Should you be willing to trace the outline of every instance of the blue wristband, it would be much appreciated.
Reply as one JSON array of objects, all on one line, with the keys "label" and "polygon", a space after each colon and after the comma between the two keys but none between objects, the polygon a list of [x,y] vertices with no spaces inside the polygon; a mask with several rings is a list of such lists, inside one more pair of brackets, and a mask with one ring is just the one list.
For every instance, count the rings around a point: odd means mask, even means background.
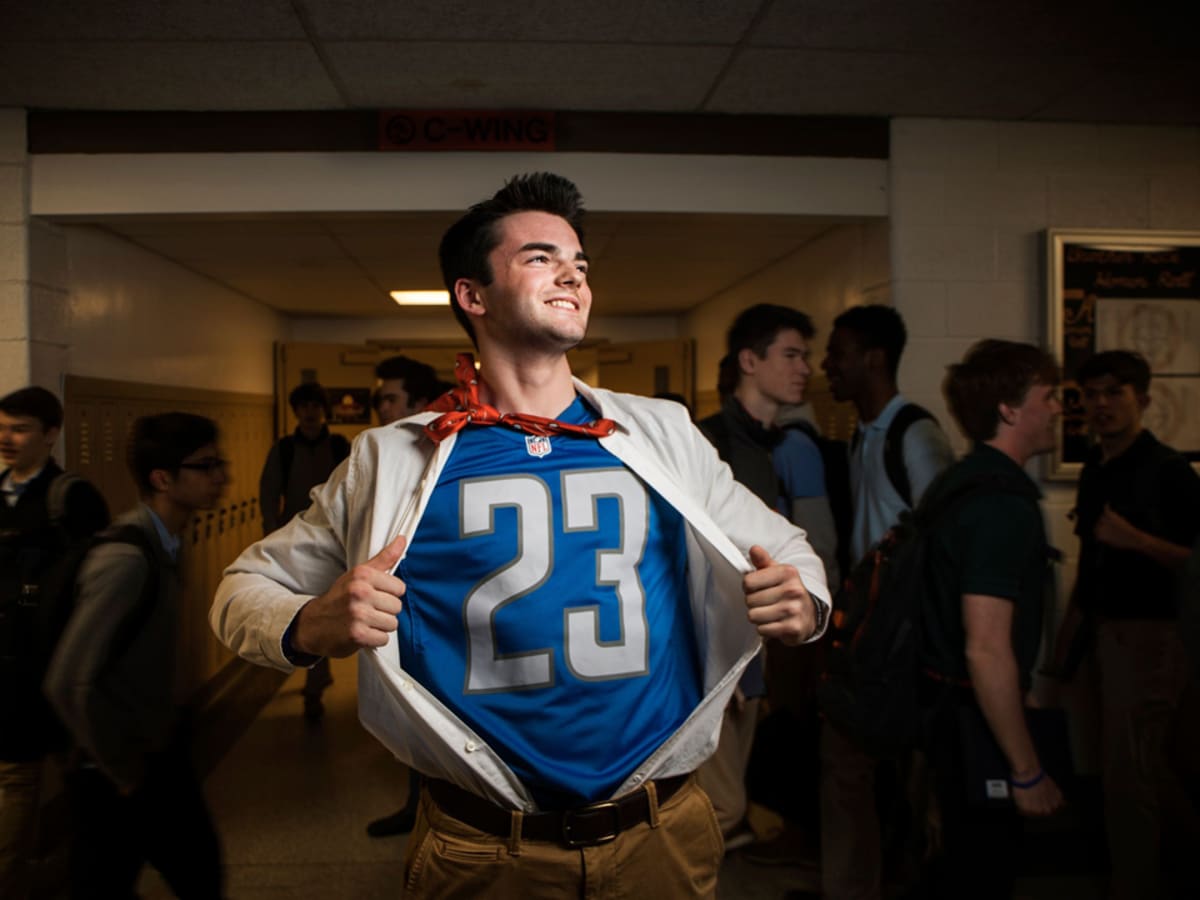
[{"label": "blue wristband", "polygon": [[1040,767],[1036,774],[1028,780],[1023,781],[1019,781],[1010,777],[1009,782],[1012,787],[1019,789],[1029,789],[1037,785],[1046,777],[1046,771]]}]

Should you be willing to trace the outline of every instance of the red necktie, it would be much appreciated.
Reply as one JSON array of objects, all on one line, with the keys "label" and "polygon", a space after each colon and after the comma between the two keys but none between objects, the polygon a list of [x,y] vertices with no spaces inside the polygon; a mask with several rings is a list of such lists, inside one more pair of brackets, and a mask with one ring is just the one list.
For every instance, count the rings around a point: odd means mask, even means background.
[{"label": "red necktie", "polygon": [[602,418],[586,425],[571,424],[531,414],[511,413],[501,415],[497,409],[479,401],[479,384],[472,353],[459,353],[456,358],[455,374],[458,385],[428,405],[425,410],[444,413],[424,428],[426,435],[436,443],[457,432],[470,424],[487,426],[502,425],[531,435],[550,436],[561,434],[594,437],[608,436],[616,430],[616,424],[611,420]]}]

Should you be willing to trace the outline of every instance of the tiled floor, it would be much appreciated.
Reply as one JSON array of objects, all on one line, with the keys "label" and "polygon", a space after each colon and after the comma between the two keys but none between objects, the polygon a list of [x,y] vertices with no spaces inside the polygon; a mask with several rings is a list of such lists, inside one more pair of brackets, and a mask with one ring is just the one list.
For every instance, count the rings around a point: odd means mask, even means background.
[{"label": "tiled floor", "polygon": [[[372,839],[364,833],[367,822],[398,809],[407,788],[407,773],[358,723],[355,708],[355,664],[353,659],[334,664],[335,685],[326,693],[326,717],[319,726],[309,726],[301,716],[300,675],[289,680],[207,782],[207,791],[224,847],[228,896],[234,900],[312,900],[332,898],[400,898],[401,863],[406,837]],[[735,853],[728,856],[720,877],[719,900],[779,900],[790,888],[818,889],[820,877],[811,868],[754,866]],[[1024,879],[1015,896],[1032,900],[1094,900],[1102,895],[1094,877]],[[150,900],[171,896],[150,871],[142,881],[142,895]]]}]

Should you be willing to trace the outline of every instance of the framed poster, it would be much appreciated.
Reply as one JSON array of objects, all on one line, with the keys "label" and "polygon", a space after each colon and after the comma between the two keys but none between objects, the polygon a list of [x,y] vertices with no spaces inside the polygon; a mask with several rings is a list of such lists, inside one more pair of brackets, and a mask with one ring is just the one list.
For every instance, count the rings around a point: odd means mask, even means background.
[{"label": "framed poster", "polygon": [[1081,363],[1095,352],[1116,349],[1136,350],[1145,356],[1152,370],[1151,401],[1143,422],[1160,440],[1185,454],[1195,464],[1200,462],[1200,232],[1174,232],[1052,229],[1046,232],[1048,334],[1052,351],[1063,366],[1063,412],[1056,449],[1049,459],[1047,478],[1070,481],[1078,477],[1089,442],[1076,374]]}]

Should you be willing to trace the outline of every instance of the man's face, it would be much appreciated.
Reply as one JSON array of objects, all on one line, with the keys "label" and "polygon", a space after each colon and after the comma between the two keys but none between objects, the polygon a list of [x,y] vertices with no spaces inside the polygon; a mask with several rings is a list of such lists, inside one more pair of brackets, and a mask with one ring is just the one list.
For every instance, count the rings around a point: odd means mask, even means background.
[{"label": "man's face", "polygon": [[381,425],[388,425],[400,419],[419,411],[422,405],[419,401],[410,400],[402,379],[385,379],[380,381],[378,388],[378,400],[377,413]]},{"label": "man's face", "polygon": [[1101,438],[1116,438],[1136,432],[1140,429],[1143,412],[1150,401],[1146,395],[1139,395],[1132,385],[1119,383],[1113,375],[1109,374],[1087,380],[1081,386],[1082,400],[1087,423],[1091,432]]},{"label": "man's face", "polygon": [[58,428],[44,429],[40,420],[32,416],[16,415],[0,412],[0,458],[5,468],[11,468],[23,475],[38,471],[48,460],[59,432]]},{"label": "man's face", "polygon": [[799,404],[803,402],[808,379],[811,374],[811,369],[807,361],[809,349],[806,341],[798,330],[786,329],[779,332],[769,346],[764,357],[758,357],[751,351],[743,351],[740,358],[743,368],[743,378],[749,378],[760,394],[776,404]]},{"label": "man's face", "polygon": [[1056,446],[1056,425],[1062,410],[1057,387],[1035,382],[1030,388],[1020,406],[1013,408],[1014,417],[1013,426],[1019,430],[1033,454],[1046,453]]},{"label": "man's face", "polygon": [[325,423],[325,412],[324,405],[315,401],[300,403],[294,410],[300,426],[307,430],[319,429]]},{"label": "man's face", "polygon": [[833,330],[827,343],[826,354],[822,362],[822,367],[827,376],[831,394],[837,402],[851,401],[862,395],[868,380],[867,353],[854,333],[839,326]]},{"label": "man's face", "polygon": [[229,480],[225,462],[220,455],[217,444],[209,444],[196,450],[185,458],[177,472],[172,476],[168,473],[167,495],[171,501],[189,510],[206,510],[215,508],[219,503]]},{"label": "man's face", "polygon": [[563,218],[542,212],[529,211],[507,216],[496,224],[501,240],[488,257],[493,277],[492,284],[475,286],[484,304],[485,316],[476,325],[480,334],[504,347],[513,349],[526,348],[561,353],[577,345],[585,337],[592,297],[587,281],[588,263],[575,232]]}]

